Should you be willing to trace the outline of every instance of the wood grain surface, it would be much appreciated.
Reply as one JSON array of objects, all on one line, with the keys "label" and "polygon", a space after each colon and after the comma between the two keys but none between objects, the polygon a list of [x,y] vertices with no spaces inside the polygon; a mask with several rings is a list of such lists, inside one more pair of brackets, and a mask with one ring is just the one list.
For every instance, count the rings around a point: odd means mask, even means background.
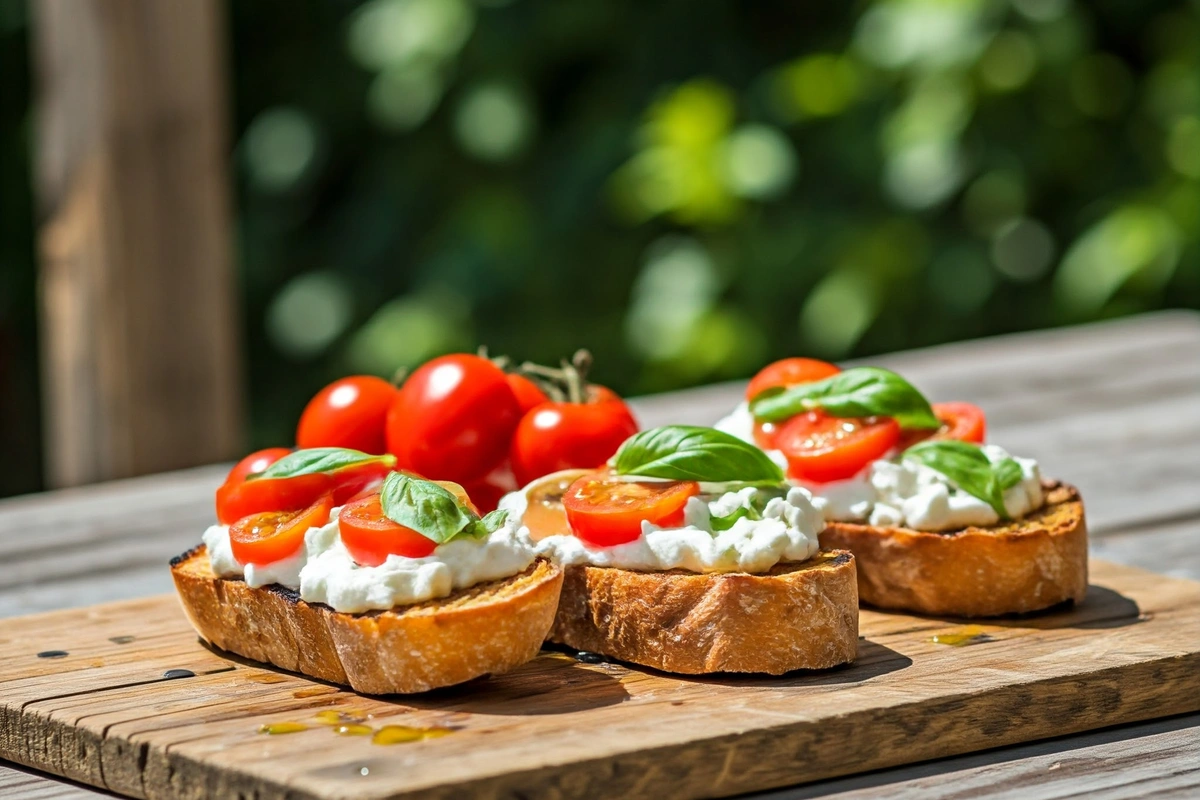
[{"label": "wood grain surface", "polygon": [[[1072,479],[1085,494],[1091,526],[1093,555],[1179,577],[1200,578],[1200,314],[1167,312],[1094,325],[994,338],[869,359],[900,370],[936,399],[965,398],[987,409],[992,440],[1042,460],[1049,473]],[[195,543],[211,519],[211,494],[226,468],[211,467],[0,501],[0,617],[170,591],[164,560]],[[888,769],[859,777],[823,781],[771,796],[860,797],[878,793],[926,798],[1099,796],[1117,798],[1200,795],[1200,714],[1189,714],[1164,723],[1148,723],[953,758],[935,752],[928,764]],[[671,421],[710,423],[736,404],[743,386],[740,382],[638,399],[634,405],[646,426]],[[94,789],[52,780],[20,767],[0,765],[0,797],[102,797]]]},{"label": "wood grain surface", "polygon": [[[858,661],[851,667],[771,678],[717,676],[689,679],[613,664],[583,664],[563,653],[547,653],[510,674],[413,697],[371,698],[297,675],[225,658],[200,644],[170,595],[0,621],[0,756],[137,797],[176,798],[235,794],[260,798],[540,797],[583,798],[603,793],[632,798],[725,796],[1200,709],[1200,583],[1168,579],[1141,570],[1098,562],[1087,600],[1076,608],[969,628],[986,641],[958,648],[937,642],[935,637],[965,632],[963,622],[864,612]],[[453,732],[439,738],[393,745],[374,744],[370,734],[390,724]],[[364,727],[365,735],[339,735],[316,715],[332,709]],[[284,735],[263,734],[260,727],[296,722],[309,728]]]}]

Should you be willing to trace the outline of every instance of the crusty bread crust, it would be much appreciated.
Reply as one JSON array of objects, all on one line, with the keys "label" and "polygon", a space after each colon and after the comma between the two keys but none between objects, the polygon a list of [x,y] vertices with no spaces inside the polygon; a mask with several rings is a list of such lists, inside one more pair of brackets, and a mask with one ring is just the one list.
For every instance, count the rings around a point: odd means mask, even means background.
[{"label": "crusty bread crust", "polygon": [[820,536],[821,547],[846,549],[854,553],[858,566],[859,597],[865,605],[941,616],[984,617],[1041,610],[1069,600],[1081,602],[1087,590],[1087,532],[1083,505],[1076,488],[1056,482],[1045,482],[1046,504],[1038,511],[1008,525],[940,533],[839,522],[829,523]]},{"label": "crusty bread crust", "polygon": [[823,552],[805,562],[779,564],[766,574],[729,573],[699,574],[679,570],[651,573],[592,566],[568,566],[551,639],[567,646],[674,673],[693,674],[732,672],[779,674],[799,669],[822,669],[853,661],[858,647],[858,603],[854,557],[848,552]]},{"label": "crusty bread crust", "polygon": [[172,575],[185,612],[201,637],[221,649],[372,694],[411,693],[457,684],[484,675],[504,672],[535,658],[552,624],[563,578],[561,569],[540,559],[520,574],[504,580],[481,584],[445,598],[387,610],[355,614],[337,613],[325,605],[305,603],[294,591],[275,585],[258,589],[250,588],[240,579],[221,579],[214,574],[203,545],[171,563]]}]

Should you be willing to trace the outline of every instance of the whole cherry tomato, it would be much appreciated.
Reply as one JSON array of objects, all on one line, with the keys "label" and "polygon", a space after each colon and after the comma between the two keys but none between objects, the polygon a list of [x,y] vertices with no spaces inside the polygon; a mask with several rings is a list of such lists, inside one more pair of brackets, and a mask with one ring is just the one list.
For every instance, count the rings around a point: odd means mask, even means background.
[{"label": "whole cherry tomato", "polygon": [[389,411],[387,425],[388,450],[397,456],[399,468],[412,470],[431,479],[445,479],[467,484],[487,475],[503,460],[520,417],[520,406],[504,372],[487,359],[468,354],[456,354],[433,359],[416,370],[401,387]]},{"label": "whole cherry tomato", "polygon": [[248,475],[264,471],[269,466],[292,452],[289,448],[276,447],[261,450],[251,453],[238,462],[231,470],[226,478],[226,483],[242,482]]},{"label": "whole cherry tomato", "polygon": [[352,376],[335,381],[324,388],[309,401],[300,418],[296,434],[297,446],[301,448],[328,447],[343,447],[373,454],[386,453],[386,422],[389,409],[397,394],[397,389],[385,380],[372,376]]},{"label": "whole cherry tomato", "polygon": [[776,361],[760,370],[748,384],[745,397],[750,401],[768,389],[779,387],[785,387],[818,381],[841,372],[839,367],[830,363],[814,359],[794,357]]},{"label": "whole cherry tomato", "polygon": [[533,408],[522,418],[514,436],[510,456],[514,475],[518,484],[523,486],[542,476],[570,468],[599,468],[612,456],[623,442],[638,431],[638,426],[626,404],[609,391],[613,399],[585,403],[549,402]]},{"label": "whole cherry tomato", "polygon": [[244,517],[230,526],[229,532],[231,549],[235,559],[242,564],[269,564],[293,556],[303,546],[305,533],[311,528],[323,526],[328,523],[333,505],[332,495],[324,494],[311,505],[301,510],[263,512]]},{"label": "whole cherry tomato", "polygon": [[466,491],[470,498],[482,513],[487,513],[496,509],[501,498],[509,492],[516,491],[519,487],[513,474],[510,463],[506,460],[498,467],[486,476],[465,486]]},{"label": "whole cherry tomato", "polygon": [[548,401],[550,398],[546,394],[534,381],[523,375],[515,373],[508,373],[505,378],[513,391],[522,414],[526,413],[534,407]]},{"label": "whole cherry tomato", "polygon": [[821,483],[851,478],[872,461],[884,457],[900,440],[900,427],[894,419],[887,417],[857,419],[832,417],[818,411],[812,411],[795,416],[782,425],[776,437],[776,445],[787,458],[789,465],[788,476],[797,480]]},{"label": "whole cherry tomato", "polygon": [[578,538],[596,546],[607,547],[634,541],[640,536],[642,521],[665,527],[681,525],[687,499],[700,493],[696,482],[631,482],[618,480],[605,472],[595,472],[576,479],[561,499],[571,529]]}]

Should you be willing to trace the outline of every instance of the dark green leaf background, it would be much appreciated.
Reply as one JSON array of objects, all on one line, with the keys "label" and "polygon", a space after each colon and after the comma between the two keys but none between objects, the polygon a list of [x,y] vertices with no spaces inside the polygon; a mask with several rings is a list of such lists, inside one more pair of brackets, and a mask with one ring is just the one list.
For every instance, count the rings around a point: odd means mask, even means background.
[{"label": "dark green leaf background", "polygon": [[[583,344],[595,352],[595,378],[625,393],[657,391],[749,375],[770,359],[802,353],[835,359],[1173,306],[1200,307],[1200,8],[1195,3],[1025,0],[704,3],[605,0],[260,0],[227,4],[237,225],[253,447],[289,443],[304,401],[329,380],[349,372],[390,373],[441,352],[488,344],[493,352],[553,362]],[[30,160],[29,17],[24,0],[0,0],[0,167],[0,419],[0,445],[23,468],[0,473],[0,494],[37,488],[38,426]]]}]

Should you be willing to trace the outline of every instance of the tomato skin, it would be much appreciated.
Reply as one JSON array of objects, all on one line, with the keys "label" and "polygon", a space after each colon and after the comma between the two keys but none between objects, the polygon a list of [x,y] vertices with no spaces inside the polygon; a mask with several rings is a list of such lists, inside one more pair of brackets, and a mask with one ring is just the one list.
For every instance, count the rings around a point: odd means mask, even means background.
[{"label": "tomato skin", "polygon": [[251,453],[239,461],[231,470],[226,478],[226,483],[241,482],[250,474],[261,472],[275,462],[292,452],[289,448],[275,447],[264,449]]},{"label": "tomato skin", "polygon": [[295,511],[307,507],[324,494],[331,491],[334,485],[333,476],[319,473],[285,478],[263,478],[246,481],[224,483],[216,492],[216,512],[218,521],[222,524],[231,524],[251,515],[269,512],[282,512]]},{"label": "tomato skin", "polygon": [[776,438],[776,444],[788,459],[788,476],[793,479],[814,483],[823,483],[851,478],[872,461],[883,457],[896,446],[900,438],[900,428],[894,419],[885,417],[860,419],[831,417],[821,412],[814,411],[794,416],[783,425]]},{"label": "tomato skin", "polygon": [[609,547],[634,541],[640,536],[643,520],[666,528],[682,524],[687,499],[699,493],[699,485],[694,482],[621,482],[605,472],[594,472],[579,478],[568,488],[562,499],[568,523],[577,538],[596,546]]},{"label": "tomato skin", "polygon": [[748,384],[745,395],[747,400],[752,400],[766,390],[777,387],[786,387],[818,381],[839,373],[841,369],[833,364],[815,359],[794,357],[780,360],[766,366],[755,375]]},{"label": "tomato skin", "polygon": [[339,513],[339,533],[342,541],[356,563],[365,566],[373,567],[382,564],[390,554],[394,554],[410,558],[420,558],[432,555],[438,544],[414,530],[396,523],[383,514],[379,494],[372,494],[344,506]]},{"label": "tomato skin", "polygon": [[590,403],[549,402],[534,408],[522,418],[514,436],[510,456],[513,472],[519,485],[525,485],[541,476],[571,468],[593,469],[602,466],[616,451],[623,442],[638,431],[638,426],[624,402],[617,399]]},{"label": "tomato skin", "polygon": [[515,373],[506,374],[506,379],[516,398],[521,414],[525,414],[534,407],[550,400],[546,394],[535,382],[523,375]]},{"label": "tomato skin", "polygon": [[334,483],[333,496],[335,505],[342,505],[355,496],[378,490],[392,469],[390,463],[375,461],[340,469],[330,474]]},{"label": "tomato skin", "polygon": [[511,464],[506,460],[498,467],[483,478],[464,487],[466,492],[482,514],[489,512],[497,509],[500,500],[504,495],[520,488],[516,481],[511,468]]},{"label": "tomato skin", "polygon": [[229,531],[231,550],[238,563],[260,565],[273,563],[294,555],[304,543],[304,537],[307,530],[327,524],[333,507],[332,494],[324,494],[312,504],[300,510],[284,511],[270,511],[249,515],[232,524]]},{"label": "tomato skin", "polygon": [[938,430],[908,430],[903,432],[898,448],[903,450],[925,440],[956,440],[983,444],[986,436],[986,417],[982,409],[973,404],[961,402],[932,403],[933,413],[942,424]]},{"label": "tomato skin", "polygon": [[386,422],[389,409],[397,394],[397,389],[385,380],[374,376],[350,376],[330,383],[315,395],[306,406],[300,418],[296,434],[298,448],[340,447],[358,450],[371,454],[386,453]]},{"label": "tomato skin", "polygon": [[503,372],[490,361],[471,354],[454,354],[431,360],[415,371],[401,388],[388,414],[387,432],[388,448],[398,458],[398,467],[412,470],[433,479],[443,479],[468,484],[488,474],[503,460],[521,415],[518,401]]}]

